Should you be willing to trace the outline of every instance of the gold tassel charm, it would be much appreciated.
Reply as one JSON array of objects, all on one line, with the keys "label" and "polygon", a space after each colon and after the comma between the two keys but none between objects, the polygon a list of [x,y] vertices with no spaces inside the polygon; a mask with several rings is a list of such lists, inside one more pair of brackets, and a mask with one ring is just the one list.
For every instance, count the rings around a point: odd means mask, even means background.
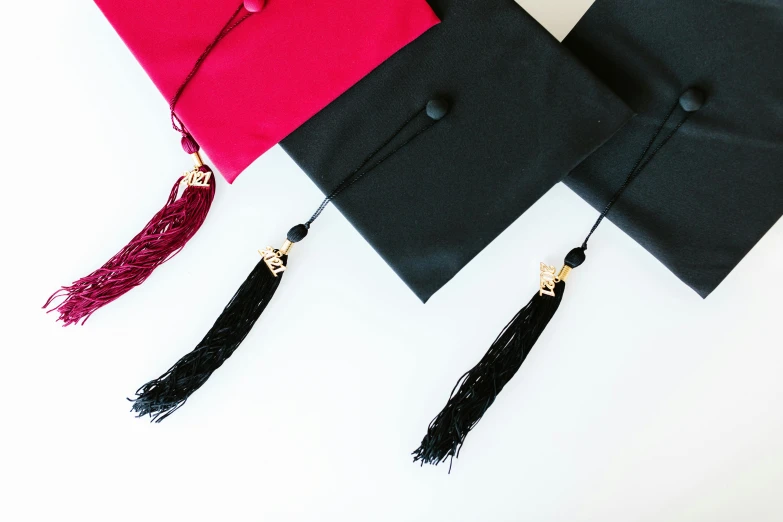
[{"label": "gold tassel charm", "polygon": [[554,266],[550,266],[542,262],[540,264],[540,273],[539,296],[543,296],[545,295],[553,297],[555,296],[554,290],[557,278],[556,274],[556,270]]},{"label": "gold tassel charm", "polygon": [[182,184],[192,187],[209,187],[212,171],[205,167],[198,151],[191,153],[194,163],[194,169],[183,174]]},{"label": "gold tassel charm", "polygon": [[262,257],[267,267],[274,277],[278,277],[278,275],[286,270],[286,266],[283,257],[286,256],[291,247],[292,243],[287,240],[286,241],[281,249],[277,249],[270,246],[258,251]]},{"label": "gold tassel charm", "polygon": [[560,272],[555,275],[556,269],[554,266],[546,265],[543,261],[540,264],[540,273],[539,296],[548,296],[555,297],[555,287],[557,283],[564,282],[566,281],[572,269],[572,267],[565,265],[561,268]]}]

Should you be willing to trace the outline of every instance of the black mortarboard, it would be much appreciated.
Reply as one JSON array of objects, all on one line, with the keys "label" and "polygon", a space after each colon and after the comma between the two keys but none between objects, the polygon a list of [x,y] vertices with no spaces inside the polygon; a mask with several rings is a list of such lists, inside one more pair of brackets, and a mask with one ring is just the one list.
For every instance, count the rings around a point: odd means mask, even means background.
[{"label": "black mortarboard", "polygon": [[704,298],[708,296],[783,213],[783,87],[783,1],[654,0],[643,2],[597,0],[563,43],[639,114],[564,180],[567,185],[597,208],[601,208],[624,173],[623,165],[631,162],[651,131],[665,115],[673,98],[687,87],[697,84],[707,95],[707,104],[689,120],[688,128],[677,135],[615,207],[609,218]]},{"label": "black mortarboard", "polygon": [[434,129],[383,164],[372,177],[336,202],[337,206],[421,300],[426,300],[540,197],[613,134],[630,117],[630,111],[539,24],[511,0],[429,0],[441,23],[401,50],[283,141],[283,147],[325,193],[372,150],[373,144],[383,141],[409,112],[435,96],[449,101],[449,116]]}]

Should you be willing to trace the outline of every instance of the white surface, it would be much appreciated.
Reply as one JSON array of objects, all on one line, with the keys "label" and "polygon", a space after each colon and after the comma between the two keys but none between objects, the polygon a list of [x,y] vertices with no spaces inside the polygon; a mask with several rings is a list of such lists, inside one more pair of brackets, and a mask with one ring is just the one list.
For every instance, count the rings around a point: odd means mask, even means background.
[{"label": "white surface", "polygon": [[558,263],[592,223],[596,213],[564,186],[555,187],[425,306],[417,299],[334,209],[328,210],[306,241],[292,253],[290,270],[273,304],[240,349],[181,410],[159,426],[132,417],[126,397],[195,346],[257,259],[256,248],[281,240],[287,228],[310,215],[322,196],[280,149],[271,150],[231,187],[222,182],[207,224],[180,256],[157,271],[148,282],[93,316],[86,326],[63,329],[39,309],[48,294],[105,261],[160,207],[174,178],[188,163],[167,123],[167,106],[92,3],[42,1],[34,4],[4,3],[0,19],[1,57],[4,74],[0,132],[4,167],[2,340],[2,460],[0,466],[0,519],[7,521],[321,521],[360,522],[439,521],[768,522],[783,520],[780,491],[783,474],[783,358],[779,306],[783,283],[777,272],[783,253],[783,227],[780,222],[707,301],[703,301],[609,222],[592,239],[589,264],[573,277],[560,312],[520,371],[470,437],[454,469],[414,466],[410,456],[459,375],[479,359],[501,328],[535,290],[539,259]]},{"label": "white surface", "polygon": [[574,26],[594,2],[594,0],[559,0],[555,1],[547,0],[514,0],[521,6],[534,18],[559,40],[562,41]]}]

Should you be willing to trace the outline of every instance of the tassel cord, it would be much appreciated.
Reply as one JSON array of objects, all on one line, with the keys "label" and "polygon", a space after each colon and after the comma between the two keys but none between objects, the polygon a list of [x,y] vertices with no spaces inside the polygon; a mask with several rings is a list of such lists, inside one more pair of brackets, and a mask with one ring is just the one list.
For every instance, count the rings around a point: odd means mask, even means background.
[{"label": "tassel cord", "polygon": [[372,171],[433,126],[438,120],[432,121],[426,126],[419,130],[412,136],[388,153],[366,170],[361,171],[382,149],[386,147],[418,116],[426,110],[422,108],[405,121],[389,138],[374,151],[331,192],[326,197],[312,216],[304,225],[308,228],[321,214],[328,205],[343,192],[355,184]]},{"label": "tassel cord", "polygon": [[221,29],[215,38],[205,49],[198,58],[190,71],[170,100],[169,104],[171,121],[173,129],[183,135],[188,134],[184,125],[175,112],[175,107],[184,91],[203,64],[216,45],[230,33],[251,16],[255,13],[247,12],[235,22],[235,20],[244,8],[244,3],[241,3],[226,23]]},{"label": "tassel cord", "polygon": [[586,251],[588,241],[615,204],[619,199],[634,179],[636,179],[658,153],[680,129],[684,125],[691,113],[686,111],[683,117],[676,126],[658,145],[647,157],[648,153],[655,142],[663,131],[666,125],[680,104],[678,101],[671,109],[660,125],[639,157],[635,165],[629,172],[623,182],[610,199],[605,207],[602,211],[583,242],[581,248]]}]

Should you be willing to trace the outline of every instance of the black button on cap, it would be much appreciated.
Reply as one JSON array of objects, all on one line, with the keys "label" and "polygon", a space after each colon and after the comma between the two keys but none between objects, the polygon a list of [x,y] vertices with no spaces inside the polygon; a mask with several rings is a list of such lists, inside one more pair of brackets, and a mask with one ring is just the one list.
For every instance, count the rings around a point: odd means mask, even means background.
[{"label": "black button on cap", "polygon": [[449,103],[442,99],[433,99],[428,102],[426,106],[426,110],[427,116],[436,121],[441,119],[448,113],[449,107]]},{"label": "black button on cap", "polygon": [[683,110],[687,112],[693,112],[697,111],[702,107],[706,100],[706,96],[704,92],[696,88],[690,88],[681,95],[679,99],[679,103]]}]

